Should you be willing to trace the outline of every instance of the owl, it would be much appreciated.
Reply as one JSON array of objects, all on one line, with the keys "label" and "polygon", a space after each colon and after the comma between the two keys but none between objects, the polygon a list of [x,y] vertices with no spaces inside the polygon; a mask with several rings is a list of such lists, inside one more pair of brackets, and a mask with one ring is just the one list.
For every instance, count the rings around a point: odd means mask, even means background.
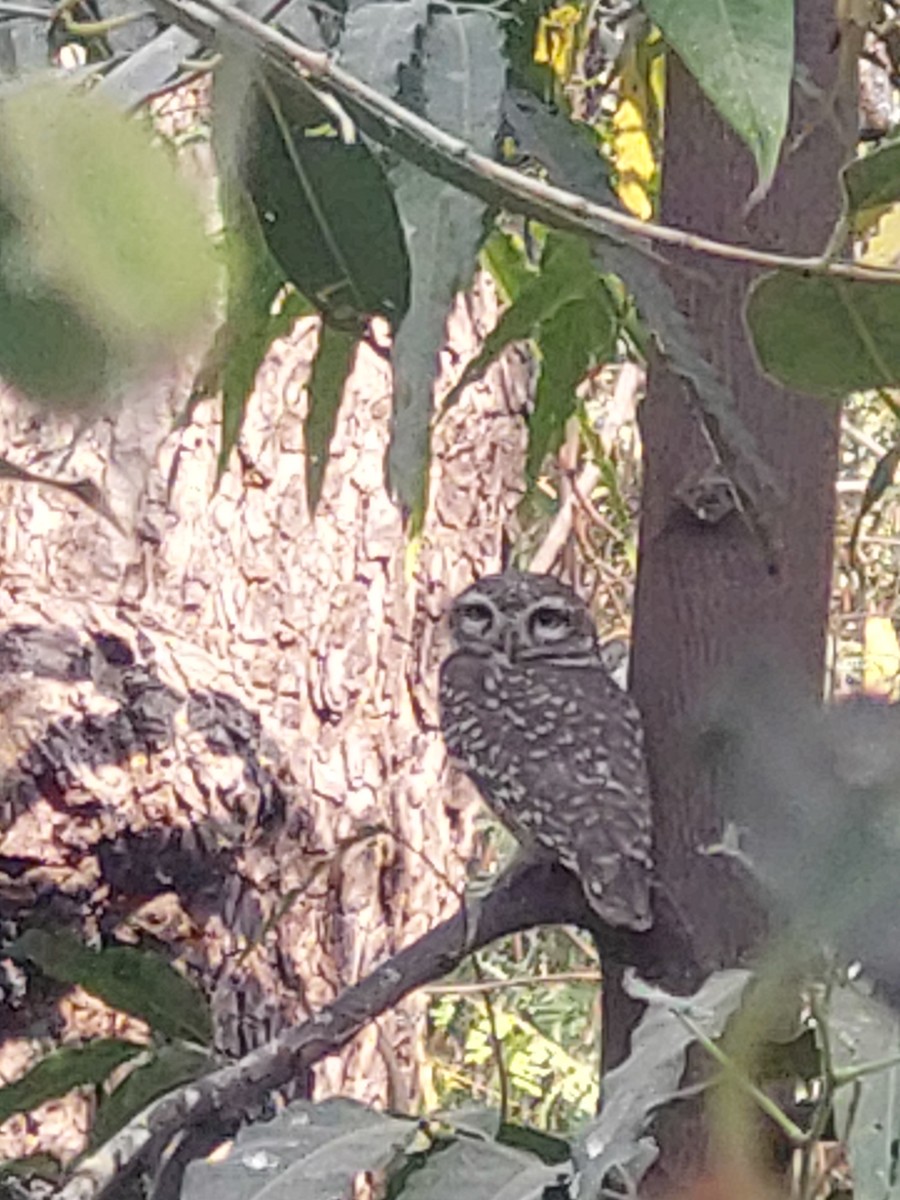
[{"label": "owl", "polygon": [[508,571],[482,578],[456,598],[449,613],[454,649],[441,665],[439,692],[441,730],[450,754],[475,783],[496,816],[531,850],[553,855],[579,878],[591,909],[607,923],[645,931],[650,925],[651,830],[649,789],[643,754],[640,716],[631,698],[612,680],[601,659],[594,623],[586,606],[569,587],[550,576]]}]

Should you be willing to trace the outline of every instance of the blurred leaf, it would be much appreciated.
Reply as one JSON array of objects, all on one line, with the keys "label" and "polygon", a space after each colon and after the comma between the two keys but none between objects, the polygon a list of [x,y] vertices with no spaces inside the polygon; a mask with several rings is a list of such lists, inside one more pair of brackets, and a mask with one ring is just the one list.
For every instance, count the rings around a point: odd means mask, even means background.
[{"label": "blurred leaf", "polygon": [[[896,1200],[900,1195],[900,1178],[898,1174],[898,1147],[900,1143],[900,1063],[866,1076],[858,1085],[840,1087],[835,1094],[834,1109],[837,1137],[846,1142],[854,1185],[854,1194],[864,1200]],[[896,1012],[872,998],[862,980],[833,990],[830,996],[827,1019],[835,1066],[841,1069],[855,1068],[900,1054],[900,1018]]]},{"label": "blurred leaf", "polygon": [[160,353],[171,354],[186,343],[210,311],[216,279],[215,261],[198,207],[170,158],[152,143],[151,135],[99,96],[42,82],[10,94],[0,105],[0,371],[26,394],[52,403],[75,404],[92,400],[110,383],[156,364]]},{"label": "blurred leaf", "polygon": [[339,46],[340,59],[342,67],[386,96],[394,97],[398,91],[400,67],[407,63],[416,49],[418,35],[427,23],[429,0],[371,0],[351,5],[347,13]]},{"label": "blurred leaf", "polygon": [[759,177],[758,193],[765,194],[774,174],[787,128],[791,84],[794,70],[794,0],[712,0],[644,0],[642,6],[722,116],[748,145],[756,160]]},{"label": "blurred leaf", "polygon": [[648,1131],[656,1109],[671,1100],[681,1086],[688,1048],[696,1039],[679,1018],[678,1012],[688,1013],[704,1035],[713,1040],[720,1036],[728,1019],[739,1007],[751,976],[749,971],[735,969],[713,972],[692,997],[670,996],[627,976],[625,987],[629,995],[649,1005],[632,1035],[630,1055],[621,1065],[604,1075],[602,1112],[576,1139],[572,1154],[580,1173],[581,1191],[588,1195],[599,1194],[608,1173],[617,1166],[635,1186],[658,1155],[658,1147]]},{"label": "blurred leaf", "polygon": [[571,1156],[571,1150],[568,1142],[562,1138],[556,1137],[534,1128],[505,1122],[500,1127],[497,1133],[497,1140],[502,1144],[526,1151],[548,1165],[567,1163]]},{"label": "blurred leaf", "polygon": [[30,929],[14,942],[10,953],[17,957],[31,959],[45,974],[61,982],[79,985],[114,1008],[146,1021],[152,1029],[169,1037],[182,1038],[208,1044],[212,1038],[211,1020],[207,1003],[202,993],[158,954],[120,946],[91,950],[69,933]]},{"label": "blurred leaf", "polygon": [[147,1050],[147,1046],[116,1039],[101,1039],[79,1046],[64,1046],[50,1053],[19,1079],[0,1088],[0,1125],[15,1113],[31,1111],[48,1100],[58,1098],[79,1087],[102,1084],[114,1069]]},{"label": "blurred leaf", "polygon": [[[392,172],[397,206],[406,234],[412,269],[410,309],[396,334],[393,351],[395,397],[388,470],[391,489],[411,515],[414,533],[424,514],[434,382],[449,309],[457,291],[470,283],[483,233],[484,203],[404,162]],[[498,125],[506,67],[501,51],[502,34],[496,16],[488,10],[475,11],[433,12],[423,40],[420,83],[425,99],[425,115],[445,131],[458,135],[480,153],[490,153]]]},{"label": "blurred leaf", "polygon": [[357,342],[357,335],[323,325],[308,385],[309,407],[305,425],[307,492],[309,511],[314,514],[319,501],[332,438],[346,378],[351,368]]},{"label": "blurred leaf", "polygon": [[164,1045],[156,1049],[151,1060],[144,1065],[135,1067],[111,1093],[103,1098],[92,1127],[90,1143],[92,1147],[100,1146],[121,1129],[129,1120],[159,1097],[190,1081],[198,1078],[212,1068],[212,1061],[208,1053],[181,1045]]},{"label": "blurred leaf", "polygon": [[900,381],[900,289],[889,282],[883,283],[776,272],[763,276],[754,284],[748,299],[746,317],[762,369],[784,386],[824,397],[842,399],[852,391],[890,386]]},{"label": "blurred leaf", "polygon": [[244,186],[253,202],[265,240],[288,280],[315,304],[329,322],[357,330],[376,312],[396,326],[409,304],[409,262],[392,194],[378,162],[363,142],[346,143],[333,126],[333,114],[286,76],[271,74],[263,79],[254,79],[242,94],[232,95],[225,85],[218,89],[213,121],[234,120],[225,110],[238,104],[240,115],[251,114],[243,136],[238,166]]},{"label": "blurred leaf", "polygon": [[779,920],[787,920],[795,941],[808,948],[827,942],[847,961],[861,961],[871,976],[893,987],[900,985],[900,933],[892,916],[900,903],[900,827],[897,820],[897,797],[900,793],[900,713],[896,707],[865,696],[823,709],[780,662],[769,663],[760,653],[750,657],[722,691],[709,716],[702,743],[717,778],[726,813],[741,832],[739,855],[766,887]]}]

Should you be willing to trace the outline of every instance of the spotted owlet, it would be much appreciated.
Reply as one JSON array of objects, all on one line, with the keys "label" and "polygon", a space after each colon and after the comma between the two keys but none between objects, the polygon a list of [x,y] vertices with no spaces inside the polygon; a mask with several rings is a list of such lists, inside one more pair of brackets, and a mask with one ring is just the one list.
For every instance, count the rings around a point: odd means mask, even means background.
[{"label": "spotted owlet", "polygon": [[496,815],[525,846],[552,854],[579,878],[591,908],[606,922],[642,931],[650,926],[651,829],[649,788],[643,754],[640,716],[630,696],[615,684],[601,660],[594,623],[586,606],[569,587],[550,576],[509,571],[480,579],[455,599],[449,618],[455,648],[440,667],[441,730],[451,755],[471,777]]}]

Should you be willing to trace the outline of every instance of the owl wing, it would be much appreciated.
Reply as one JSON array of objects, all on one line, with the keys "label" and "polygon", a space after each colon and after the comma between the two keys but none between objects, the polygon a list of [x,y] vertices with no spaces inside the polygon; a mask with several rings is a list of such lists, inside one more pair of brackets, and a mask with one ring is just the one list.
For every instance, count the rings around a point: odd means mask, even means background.
[{"label": "owl wing", "polygon": [[531,760],[535,768],[525,782],[529,795],[541,797],[541,819],[534,838],[557,853],[561,862],[579,877],[591,908],[606,922],[643,931],[651,926],[650,889],[652,870],[651,808],[640,717],[634,702],[598,667],[573,671],[566,690],[569,699],[551,738],[551,753],[546,760]]}]

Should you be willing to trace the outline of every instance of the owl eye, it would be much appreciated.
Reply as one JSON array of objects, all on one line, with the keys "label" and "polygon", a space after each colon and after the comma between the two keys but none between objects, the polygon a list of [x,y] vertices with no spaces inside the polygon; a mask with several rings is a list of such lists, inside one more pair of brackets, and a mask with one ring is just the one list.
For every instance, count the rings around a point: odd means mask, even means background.
[{"label": "owl eye", "polygon": [[494,612],[488,605],[476,602],[471,602],[459,606],[456,613],[458,627],[461,633],[467,636],[484,636],[491,628],[494,617]]},{"label": "owl eye", "polygon": [[542,607],[535,610],[529,618],[529,628],[532,635],[540,639],[553,640],[563,637],[569,630],[571,626],[569,613],[556,607]]}]

